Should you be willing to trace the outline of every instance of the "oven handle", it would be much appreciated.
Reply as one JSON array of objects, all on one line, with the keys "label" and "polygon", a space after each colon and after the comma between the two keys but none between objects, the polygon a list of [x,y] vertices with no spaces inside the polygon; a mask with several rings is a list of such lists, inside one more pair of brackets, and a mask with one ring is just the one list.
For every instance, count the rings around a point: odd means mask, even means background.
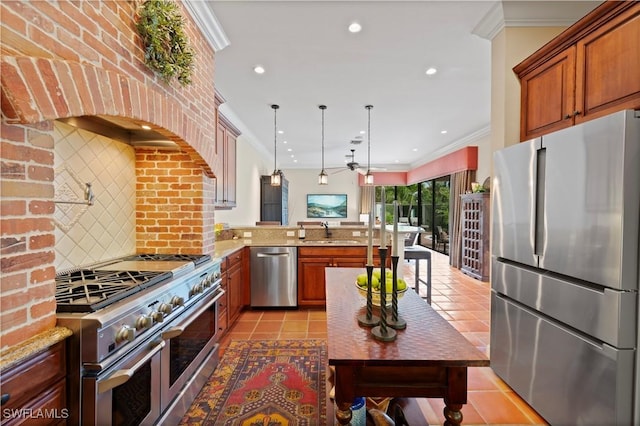
[{"label": "oven handle", "polygon": [[108,391],[127,382],[141,367],[161,350],[165,347],[166,344],[164,340],[160,340],[147,355],[137,362],[131,368],[119,370],[114,373],[109,377],[99,381],[98,386],[98,394],[100,394]]},{"label": "oven handle", "polygon": [[161,333],[162,340],[168,340],[180,336],[189,325],[203,313],[210,308],[211,304],[214,303],[222,297],[225,293],[224,289],[219,289],[219,290],[215,297],[212,298],[211,302],[200,308],[197,312],[190,315],[188,321],[180,325],[171,328]]}]

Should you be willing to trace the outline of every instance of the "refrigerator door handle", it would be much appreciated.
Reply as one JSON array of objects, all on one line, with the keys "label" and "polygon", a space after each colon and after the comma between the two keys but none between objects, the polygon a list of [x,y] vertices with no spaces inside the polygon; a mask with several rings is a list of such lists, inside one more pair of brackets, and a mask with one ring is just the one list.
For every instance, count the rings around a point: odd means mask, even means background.
[{"label": "refrigerator door handle", "polygon": [[535,214],[533,231],[535,235],[532,236],[534,242],[533,246],[534,250],[534,255],[540,257],[544,255],[544,251],[546,239],[546,218],[544,213],[545,211],[545,182],[546,160],[546,148],[541,148],[536,151],[537,160],[536,163],[537,170],[535,188]]}]

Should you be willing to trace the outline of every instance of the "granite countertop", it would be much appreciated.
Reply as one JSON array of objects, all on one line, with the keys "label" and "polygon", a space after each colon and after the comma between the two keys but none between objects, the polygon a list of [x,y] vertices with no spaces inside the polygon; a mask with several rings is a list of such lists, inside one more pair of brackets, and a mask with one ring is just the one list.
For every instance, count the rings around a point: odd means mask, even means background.
[{"label": "granite countertop", "polygon": [[[351,239],[336,238],[327,240],[298,239],[294,237],[284,239],[239,239],[216,241],[215,244],[214,256],[217,258],[223,258],[240,249],[246,246],[253,247],[267,246],[272,247],[306,247],[310,246],[321,247],[352,246],[367,246],[367,240],[361,238],[355,237]],[[372,244],[375,246],[379,245],[379,240],[375,239]]]},{"label": "granite countertop", "polygon": [[72,335],[72,331],[65,327],[54,327],[27,340],[17,345],[0,352],[0,372],[3,372],[9,368],[14,366],[26,359],[48,348]]}]

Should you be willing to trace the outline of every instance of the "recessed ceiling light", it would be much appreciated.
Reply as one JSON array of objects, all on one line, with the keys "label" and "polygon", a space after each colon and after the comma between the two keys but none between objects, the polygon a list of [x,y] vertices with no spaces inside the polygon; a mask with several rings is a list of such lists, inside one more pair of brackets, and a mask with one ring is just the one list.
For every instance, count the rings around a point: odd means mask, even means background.
[{"label": "recessed ceiling light", "polygon": [[281,143],[286,144],[289,142],[285,140]]},{"label": "recessed ceiling light", "polygon": [[447,134],[447,130],[443,130],[439,133],[443,134]]},{"label": "recessed ceiling light", "polygon": [[293,162],[296,163],[299,161],[296,159],[294,159]]},{"label": "recessed ceiling light", "polygon": [[365,130],[361,130],[360,133],[361,134],[366,134],[366,131]]},{"label": "recessed ceiling light", "polygon": [[293,158],[296,156],[293,154],[292,153],[290,157]]},{"label": "recessed ceiling light", "polygon": [[348,30],[352,33],[357,33],[361,31],[362,27],[358,22],[353,22],[349,25]]},{"label": "recessed ceiling light", "polygon": [[141,128],[145,130],[150,130],[151,128],[150,126],[146,125],[141,125]]},{"label": "recessed ceiling light", "polygon": [[282,130],[278,130],[278,134],[282,134],[285,132]]},{"label": "recessed ceiling light", "polygon": [[259,74],[263,74],[265,71],[264,67],[260,65],[256,65],[253,69],[255,73]]},{"label": "recessed ceiling light", "polygon": [[288,148],[287,151],[290,152],[293,150],[290,148]]},{"label": "recessed ceiling light", "polygon": [[417,152],[419,150],[417,148],[413,148],[412,150],[413,152]]},{"label": "recessed ceiling light", "polygon": [[432,67],[431,67],[427,69],[425,73],[428,75],[433,75],[437,73],[437,69]]}]

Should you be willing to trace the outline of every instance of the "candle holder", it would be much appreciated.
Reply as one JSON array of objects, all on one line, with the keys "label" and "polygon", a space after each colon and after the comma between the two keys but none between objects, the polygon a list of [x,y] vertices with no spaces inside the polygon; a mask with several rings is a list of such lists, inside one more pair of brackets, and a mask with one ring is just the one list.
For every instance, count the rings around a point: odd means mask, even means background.
[{"label": "candle holder", "polygon": [[378,325],[380,321],[380,317],[373,315],[372,296],[372,274],[374,269],[373,265],[366,265],[367,277],[367,288],[366,309],[366,313],[362,315],[359,315],[357,319],[360,326],[372,327]]},{"label": "candle holder", "polygon": [[381,279],[382,281],[380,285],[380,324],[371,329],[373,337],[377,340],[385,342],[394,341],[398,335],[394,329],[387,326],[386,288],[386,269],[385,271],[387,248],[380,247],[379,252],[381,264]]},{"label": "candle holder", "polygon": [[390,318],[387,319],[387,324],[394,329],[398,330],[405,329],[407,325],[405,320],[399,316],[398,311],[398,304],[397,271],[399,256],[395,256],[391,255],[392,267],[392,279],[393,283],[392,290],[392,298],[391,313]]}]

